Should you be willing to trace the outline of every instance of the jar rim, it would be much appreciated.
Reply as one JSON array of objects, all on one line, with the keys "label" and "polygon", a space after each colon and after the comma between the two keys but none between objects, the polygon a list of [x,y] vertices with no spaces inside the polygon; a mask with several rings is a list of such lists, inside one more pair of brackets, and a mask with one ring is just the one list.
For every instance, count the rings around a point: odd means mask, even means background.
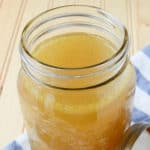
[{"label": "jar rim", "polygon": [[[126,28],[117,18],[112,16],[111,14],[104,10],[100,8],[95,6],[85,5],[64,5],[66,6],[61,6],[50,9],[43,12],[38,15],[29,21],[24,28],[21,35],[21,46],[20,53],[26,53],[24,54],[28,56],[28,58],[41,65],[48,68],[60,70],[77,70],[88,69],[102,66],[106,66],[112,62],[113,64],[113,60],[120,55],[125,48],[124,54],[125,53],[126,55],[129,45],[129,40],[128,33]],[[69,7],[78,7],[91,8],[97,10],[104,16],[109,19],[113,22],[114,22],[122,28],[124,33],[124,37],[121,45],[119,49],[109,58],[103,61],[96,64],[88,65],[90,66],[78,67],[72,67],[74,68],[66,67],[62,67],[49,64],[47,64],[35,58],[29,53],[25,40],[25,35],[29,27],[30,28],[34,22],[35,21],[43,15],[50,12],[63,8],[67,8]]]}]

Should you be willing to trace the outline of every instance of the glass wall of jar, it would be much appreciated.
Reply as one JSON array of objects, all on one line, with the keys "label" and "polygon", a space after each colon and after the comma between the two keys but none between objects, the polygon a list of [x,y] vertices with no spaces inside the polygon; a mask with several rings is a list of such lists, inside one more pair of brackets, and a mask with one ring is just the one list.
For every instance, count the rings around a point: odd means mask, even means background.
[{"label": "glass wall of jar", "polygon": [[[24,29],[22,34],[20,50],[22,66],[18,79],[18,89],[20,97],[20,101],[26,127],[32,150],[102,150],[119,149],[123,135],[130,124],[133,98],[135,86],[135,75],[133,67],[129,60],[128,49],[129,51],[129,40],[126,28],[115,18],[103,10],[92,6],[82,6],[76,5],[74,6],[66,6],[53,9],[45,12],[36,17],[28,23]],[[88,35],[92,35],[108,41],[113,48],[114,52],[110,58],[98,63],[85,66],[69,67],[63,67],[58,65],[48,64],[35,58],[33,55],[33,51],[39,44],[48,39],[56,39],[60,36],[69,37],[68,34],[72,35],[77,34],[81,42],[78,47],[82,46],[81,34]],[[50,50],[51,55],[53,55],[53,50]],[[69,57],[69,52],[65,57]],[[105,53],[105,48],[102,52]]]}]

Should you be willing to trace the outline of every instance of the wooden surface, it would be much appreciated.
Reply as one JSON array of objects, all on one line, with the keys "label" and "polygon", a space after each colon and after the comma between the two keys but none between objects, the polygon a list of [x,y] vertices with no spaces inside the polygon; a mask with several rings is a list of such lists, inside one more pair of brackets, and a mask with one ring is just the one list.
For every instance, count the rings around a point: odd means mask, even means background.
[{"label": "wooden surface", "polygon": [[0,0],[0,36],[1,34],[0,43],[0,149],[4,145],[12,140],[18,136],[22,133],[24,128],[23,121],[20,109],[16,86],[17,76],[20,66],[20,60],[19,56],[18,51],[20,36],[22,30],[27,21],[39,13],[45,10],[58,6],[69,4],[85,4],[92,5],[103,8],[119,18],[126,26],[128,28],[132,41],[131,50],[131,54],[135,53],[141,48],[148,44],[150,40],[150,18],[149,14],[150,4],[150,0],[90,0]]}]

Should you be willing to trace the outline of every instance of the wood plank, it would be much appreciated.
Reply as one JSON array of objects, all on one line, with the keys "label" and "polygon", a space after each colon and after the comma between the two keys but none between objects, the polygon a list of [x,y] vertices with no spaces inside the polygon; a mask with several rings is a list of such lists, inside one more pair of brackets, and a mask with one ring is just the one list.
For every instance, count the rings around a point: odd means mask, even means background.
[{"label": "wood plank", "polygon": [[[24,26],[27,22],[28,20],[32,18],[40,12],[47,9],[49,1],[47,0],[44,1],[44,2],[40,0],[33,0],[27,2],[25,11],[21,21],[21,23],[18,30],[18,34],[16,36],[12,47],[11,48],[12,54],[9,61],[10,61],[9,64],[7,75],[4,83],[5,83],[3,89],[0,99],[0,146],[1,147],[7,143],[14,139],[22,133],[23,129],[23,121],[20,109],[17,90],[16,84],[17,80],[17,75],[20,68],[20,60],[18,50],[19,45],[20,37],[21,32]],[[13,8],[13,3],[12,6]]]},{"label": "wood plank", "polygon": [[127,0],[128,4],[127,10],[128,14],[128,24],[129,24],[128,28],[129,32],[129,36],[131,37],[131,54],[133,55],[139,50],[137,46],[137,33],[136,28],[137,30],[136,16],[137,16],[136,12],[137,10],[135,6],[134,5],[134,0],[133,1]]},{"label": "wood plank", "polygon": [[52,7],[55,7],[67,5],[71,5],[75,4],[78,5],[76,4],[80,5],[78,4],[83,5],[90,5],[99,7],[103,4],[101,3],[104,3],[104,0],[68,0],[70,1],[66,0],[59,0],[55,1],[57,0],[52,0]]},{"label": "wood plank", "polygon": [[[22,6],[22,1],[16,0],[18,1],[14,0],[10,1],[8,0],[3,2],[3,7],[0,8],[0,31],[2,38],[0,41],[0,89],[3,87],[1,87],[3,83],[3,79],[5,75],[5,71],[9,62],[8,61],[9,58],[11,53],[11,47],[14,40],[14,38],[17,33],[17,21],[19,24],[19,20],[21,19],[20,13],[21,15],[23,4]],[[10,7],[13,5],[14,5],[14,7]],[[8,17],[9,15],[9,19]],[[2,1],[1,2],[2,4]]]},{"label": "wood plank", "polygon": [[137,30],[138,36],[137,34],[138,39],[137,40],[138,48],[143,48],[145,45],[150,44],[150,18],[149,14],[150,6],[150,1],[148,0],[143,0],[145,1],[141,0],[134,0],[136,5],[137,10],[136,14],[137,12]]},{"label": "wood plank", "polygon": [[51,4],[50,8],[53,8],[62,6],[67,5],[71,5],[75,4],[75,0],[68,0],[70,1],[66,0],[51,0]]},{"label": "wood plank", "polygon": [[128,26],[127,13],[127,5],[126,0],[121,1],[119,0],[110,0],[112,1],[108,0],[105,0],[105,5],[104,9],[109,12],[115,16],[122,22],[124,22],[122,23],[126,26]]},{"label": "wood plank", "polygon": [[76,4],[86,5],[90,5],[100,7],[101,5],[101,1],[104,1],[102,0],[76,0]]}]

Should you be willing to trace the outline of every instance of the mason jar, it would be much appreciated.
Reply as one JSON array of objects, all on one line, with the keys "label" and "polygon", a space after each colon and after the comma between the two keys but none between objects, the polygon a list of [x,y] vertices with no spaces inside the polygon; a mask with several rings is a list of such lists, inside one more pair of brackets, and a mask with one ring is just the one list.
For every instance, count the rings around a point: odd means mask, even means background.
[{"label": "mason jar", "polygon": [[[42,13],[30,21],[25,27],[22,33],[20,48],[21,61],[22,65],[18,78],[18,88],[21,106],[24,118],[26,128],[32,150],[119,150],[125,132],[130,125],[134,92],[135,90],[135,72],[129,58],[129,50],[130,42],[127,30],[118,20],[108,13],[101,9],[93,6],[71,5],[73,6],[65,6],[49,10]],[[115,46],[114,53],[111,57],[101,62],[87,66],[77,67],[63,67],[58,65],[48,64],[36,59],[32,54],[33,49],[43,41],[66,34],[78,33],[80,32],[95,35],[104,38]],[[52,48],[50,52],[54,52]],[[103,49],[103,53],[105,53],[105,49]],[[69,57],[69,53],[66,55]]]}]

